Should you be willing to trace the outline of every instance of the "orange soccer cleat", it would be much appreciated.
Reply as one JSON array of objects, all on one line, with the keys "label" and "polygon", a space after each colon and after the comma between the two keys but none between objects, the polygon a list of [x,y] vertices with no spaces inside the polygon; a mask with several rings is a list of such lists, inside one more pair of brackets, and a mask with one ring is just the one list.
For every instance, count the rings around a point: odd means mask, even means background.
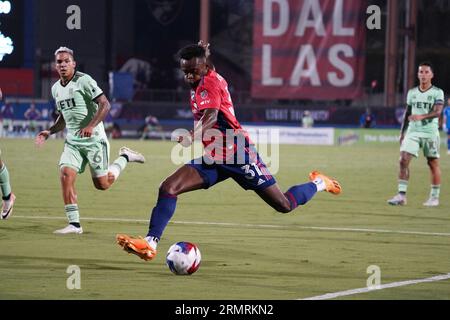
[{"label": "orange soccer cleat", "polygon": [[318,178],[322,179],[325,183],[326,189],[325,188],[326,191],[336,195],[340,194],[342,190],[340,183],[338,181],[323,174],[318,171],[312,171],[309,175],[310,182]]},{"label": "orange soccer cleat", "polygon": [[157,253],[156,249],[152,248],[146,240],[141,237],[137,238],[134,238],[124,234],[117,234],[116,237],[117,242],[126,252],[134,254],[147,261],[151,260],[155,257]]}]

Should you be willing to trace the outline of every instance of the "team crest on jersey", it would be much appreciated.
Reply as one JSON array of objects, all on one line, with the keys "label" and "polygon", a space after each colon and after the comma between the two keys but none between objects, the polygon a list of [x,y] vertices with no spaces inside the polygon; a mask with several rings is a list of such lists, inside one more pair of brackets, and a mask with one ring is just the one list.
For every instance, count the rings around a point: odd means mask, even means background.
[{"label": "team crest on jersey", "polygon": [[432,101],[433,97],[431,96],[429,96],[427,97],[428,101]]},{"label": "team crest on jersey", "polygon": [[157,22],[164,26],[171,24],[179,15],[182,9],[184,0],[146,0],[148,8],[154,18],[155,18]]},{"label": "team crest on jersey", "polygon": [[201,92],[200,95],[202,99],[206,99],[204,98],[208,97],[208,92],[205,90]]},{"label": "team crest on jersey", "polygon": [[70,88],[69,91],[69,95],[71,95],[72,97],[73,93],[73,88]]}]

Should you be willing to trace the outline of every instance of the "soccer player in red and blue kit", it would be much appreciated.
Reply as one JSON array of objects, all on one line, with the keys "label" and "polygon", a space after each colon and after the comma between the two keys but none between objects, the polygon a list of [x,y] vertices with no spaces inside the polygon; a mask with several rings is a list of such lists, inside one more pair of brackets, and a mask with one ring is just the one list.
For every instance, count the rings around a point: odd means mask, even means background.
[{"label": "soccer player in red and blue kit", "polygon": [[[201,137],[205,150],[204,156],[184,165],[163,181],[159,189],[158,201],[152,211],[147,238],[134,238],[122,233],[116,236],[117,242],[126,252],[134,254],[145,260],[152,260],[157,253],[156,248],[164,230],[175,211],[178,196],[183,193],[201,189],[207,189],[220,182],[230,178],[236,181],[243,189],[255,191],[266,203],[279,212],[286,213],[290,212],[300,205],[304,205],[319,191],[327,191],[333,194],[338,194],[342,191],[339,182],[316,171],[311,172],[309,176],[310,182],[291,187],[287,192],[283,193],[254,148],[247,133],[241,126],[234,114],[234,108],[225,79],[216,72],[207,59],[209,55],[209,46],[201,42],[184,47],[179,51],[180,67],[185,76],[185,80],[191,87],[191,107],[195,121],[194,130],[190,136],[180,137],[179,142],[183,145],[187,145],[196,137]],[[229,139],[229,131],[234,133],[233,137]]]}]

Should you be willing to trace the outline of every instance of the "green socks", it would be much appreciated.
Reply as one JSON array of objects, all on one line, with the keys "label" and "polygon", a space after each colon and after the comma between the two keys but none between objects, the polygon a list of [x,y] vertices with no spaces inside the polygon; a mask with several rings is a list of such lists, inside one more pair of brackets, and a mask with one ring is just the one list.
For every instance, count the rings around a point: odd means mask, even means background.
[{"label": "green socks", "polygon": [[439,198],[440,192],[440,185],[431,185],[430,196],[430,198]]},{"label": "green socks", "polygon": [[10,195],[11,193],[11,188],[10,184],[9,173],[6,166],[4,164],[2,168],[0,168],[0,187],[3,197],[4,198]]},{"label": "green socks", "polygon": [[406,180],[400,180],[399,178],[398,183],[398,192],[401,193],[406,193],[407,191],[408,185],[408,181]]},{"label": "green socks", "polygon": [[122,156],[119,156],[109,167],[109,172],[113,174],[116,180],[118,178],[122,170],[124,170],[128,162],[126,158]]},{"label": "green socks", "polygon": [[65,205],[65,212],[67,217],[69,221],[69,223],[79,223],[80,221],[79,216],[78,205],[76,204],[68,204],[70,205]]}]

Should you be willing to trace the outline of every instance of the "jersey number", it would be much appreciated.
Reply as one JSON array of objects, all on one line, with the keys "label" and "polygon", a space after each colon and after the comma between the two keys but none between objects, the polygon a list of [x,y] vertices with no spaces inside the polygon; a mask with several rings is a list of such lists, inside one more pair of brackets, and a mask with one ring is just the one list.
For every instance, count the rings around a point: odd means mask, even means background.
[{"label": "jersey number", "polygon": [[[245,165],[241,167],[242,171],[243,169],[246,175],[245,177],[248,179],[253,179],[255,176],[255,170],[259,177],[263,175],[259,167],[255,164],[250,164],[252,165]],[[253,166],[254,170],[250,169],[251,166],[252,168]]]},{"label": "jersey number", "polygon": [[97,151],[94,156],[93,159],[94,163],[98,163],[97,164],[101,162],[102,162],[102,158],[99,154],[100,151]]}]

